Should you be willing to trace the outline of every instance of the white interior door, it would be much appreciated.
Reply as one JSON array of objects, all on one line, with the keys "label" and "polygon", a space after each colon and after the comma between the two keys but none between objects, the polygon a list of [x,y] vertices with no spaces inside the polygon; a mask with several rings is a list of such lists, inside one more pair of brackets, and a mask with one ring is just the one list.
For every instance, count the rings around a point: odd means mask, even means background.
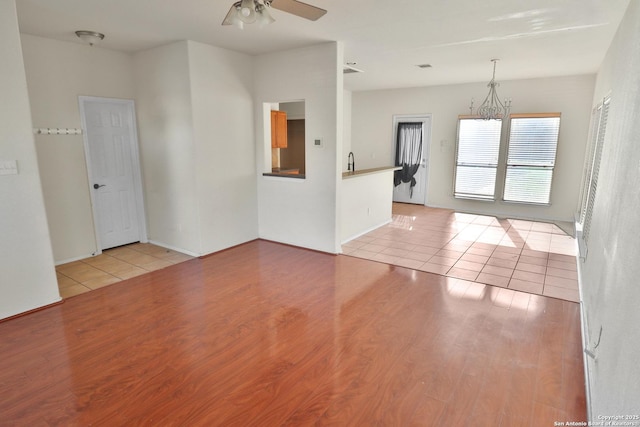
[{"label": "white interior door", "polygon": [[145,241],[145,232],[137,138],[134,107],[133,101],[102,98],[80,97],[80,102],[88,167],[89,183],[92,196],[97,241],[100,250],[140,241]]},{"label": "white interior door", "polygon": [[409,182],[405,183],[401,183],[397,186],[394,186],[393,197],[393,202],[399,202],[425,205],[427,200],[427,185],[428,175],[431,119],[431,115],[398,115],[393,117],[393,153],[395,159],[395,153],[398,135],[398,128],[399,123],[414,123],[418,122],[422,123],[422,150],[419,168],[414,176],[416,183],[412,191]]}]

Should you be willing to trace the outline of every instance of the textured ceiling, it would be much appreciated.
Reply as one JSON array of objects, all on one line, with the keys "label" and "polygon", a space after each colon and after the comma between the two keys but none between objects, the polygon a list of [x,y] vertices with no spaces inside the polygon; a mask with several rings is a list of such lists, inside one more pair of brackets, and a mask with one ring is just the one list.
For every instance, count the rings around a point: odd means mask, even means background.
[{"label": "textured ceiling", "polygon": [[[273,9],[271,13],[276,22],[262,29],[248,24],[244,30],[220,25],[234,0],[16,0],[20,29],[24,33],[72,42],[79,42],[73,31],[82,29],[102,32],[107,36],[98,48],[133,52],[181,40],[193,40],[253,55],[331,41],[343,41],[345,48],[345,62],[355,62],[365,73],[345,75],[345,87],[353,91],[488,81],[491,76],[491,58],[499,58],[497,78],[501,80],[596,73],[628,4],[629,0],[472,0],[308,0],[311,4],[329,10],[325,16],[313,22]],[[418,64],[432,64],[431,68],[419,69]]]}]

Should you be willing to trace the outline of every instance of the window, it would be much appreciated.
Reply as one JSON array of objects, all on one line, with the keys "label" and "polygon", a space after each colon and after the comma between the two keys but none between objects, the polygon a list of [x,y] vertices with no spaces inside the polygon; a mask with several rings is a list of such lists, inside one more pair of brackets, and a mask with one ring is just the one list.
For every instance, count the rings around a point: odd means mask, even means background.
[{"label": "window", "polygon": [[560,123],[560,113],[546,113],[542,114],[511,115],[504,194],[504,201],[537,204],[549,204],[551,186],[555,162]]},{"label": "window", "polygon": [[591,225],[592,213],[595,201],[600,166],[606,129],[610,100],[607,96],[597,108],[591,120],[594,120],[592,130],[592,143],[589,148],[588,159],[589,163],[586,168],[582,211],[581,214],[581,222],[583,226],[582,236],[585,243],[588,241]]},{"label": "window", "polygon": [[454,196],[458,198],[468,198],[490,200],[494,200],[496,176],[500,146],[500,140],[502,125],[502,120],[483,120],[472,117],[459,117],[458,129]]}]

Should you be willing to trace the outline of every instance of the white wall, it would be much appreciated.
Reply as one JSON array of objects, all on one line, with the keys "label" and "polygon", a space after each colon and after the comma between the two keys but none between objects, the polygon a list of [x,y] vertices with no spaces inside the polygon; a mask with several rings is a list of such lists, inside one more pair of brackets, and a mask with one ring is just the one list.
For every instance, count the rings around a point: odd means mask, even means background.
[{"label": "white wall", "polygon": [[196,158],[196,180],[199,222],[200,254],[213,252],[257,238],[258,234],[257,193],[253,104],[253,66],[251,57],[209,45],[188,41],[192,110]]},{"label": "white wall", "polygon": [[147,208],[149,237],[150,241],[195,255],[203,255],[257,238],[257,214],[252,89],[253,77],[251,57],[211,46],[189,41],[182,41],[134,54],[135,82],[141,151]]},{"label": "white wall", "polygon": [[198,193],[196,183],[196,152],[194,136],[188,52],[188,43],[183,41],[133,54],[137,111],[143,178],[148,220],[147,228],[150,241],[193,254],[200,254],[200,239],[198,227]]},{"label": "white wall", "polygon": [[341,241],[343,243],[390,222],[392,218],[393,176],[393,170],[380,172],[363,175],[357,175],[351,178],[343,179],[342,188]]},{"label": "white wall", "polygon": [[352,131],[351,127],[352,123],[352,92],[345,90],[343,96],[343,112],[344,116],[343,133],[343,147],[341,157],[342,171],[347,171],[348,163],[348,155],[352,150],[352,145],[351,141],[352,135]]},{"label": "white wall", "polygon": [[[258,56],[255,60],[255,123],[257,151],[259,234],[261,238],[333,253],[340,252],[340,199],[342,139],[343,105],[342,65],[343,48],[340,43],[328,43],[311,47]],[[268,108],[264,107],[263,103],[294,101],[305,100],[306,162],[306,179],[266,177],[261,174],[271,171],[270,135],[265,134],[265,124],[270,120]],[[323,139],[323,148],[315,147],[312,141],[317,138]]]},{"label": "white wall", "polygon": [[[392,115],[397,114],[432,114],[432,127],[427,198],[427,205],[502,216],[568,221],[572,221],[578,200],[585,147],[587,137],[595,75],[577,76],[500,82],[499,95],[513,98],[512,113],[545,112],[562,112],[560,138],[552,188],[551,207],[511,204],[500,202],[485,202],[453,199],[454,168],[457,118],[459,114],[467,114],[470,98],[481,99],[487,94],[486,82],[481,83],[378,91],[354,92],[352,102],[352,148],[359,169],[393,165]],[[504,165],[498,172],[498,187],[496,195],[500,195],[504,175]]]},{"label": "white wall", "polygon": [[[591,417],[596,422],[598,415],[640,415],[640,366],[637,361],[640,350],[640,285],[640,264],[637,257],[640,252],[640,192],[638,188],[640,181],[640,69],[640,1],[631,1],[629,7],[599,72],[593,102],[595,106],[610,91],[611,101],[588,247],[587,259],[580,263],[581,290],[587,329],[587,347],[596,354],[597,360],[587,359],[591,388]],[[601,329],[602,333],[598,347],[594,349]]]},{"label": "white wall", "polygon": [[[22,33],[22,44],[33,122],[35,127],[81,128],[78,95],[133,99],[134,95],[133,85],[132,60],[130,55],[77,43],[63,42]],[[35,135],[36,146],[54,257],[57,263],[87,257],[98,249],[96,244],[82,135]]]},{"label": "white wall", "polygon": [[0,234],[2,238],[0,244],[0,319],[5,318],[49,304],[60,300],[55,273],[50,237],[48,229],[33,135],[26,79],[14,0],[0,0],[0,76],[0,91],[2,98],[0,105],[0,161],[17,161],[18,175],[0,175]]}]

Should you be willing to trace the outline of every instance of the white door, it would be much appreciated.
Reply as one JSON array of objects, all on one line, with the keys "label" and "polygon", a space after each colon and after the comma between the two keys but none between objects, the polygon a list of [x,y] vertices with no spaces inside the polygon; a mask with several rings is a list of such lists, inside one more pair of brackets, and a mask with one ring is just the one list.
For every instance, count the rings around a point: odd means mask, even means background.
[{"label": "white door", "polygon": [[83,125],[90,189],[92,196],[96,236],[100,250],[135,242],[146,240],[145,233],[137,138],[134,106],[133,101],[90,97],[80,97],[80,107]]},{"label": "white door", "polygon": [[398,185],[394,186],[393,197],[393,202],[399,202],[425,205],[427,200],[427,186],[429,157],[431,115],[398,115],[393,117],[393,144],[394,150],[393,154],[395,160],[398,138],[398,133],[402,123],[421,123],[421,132],[422,148],[419,154],[419,164],[416,173],[412,177],[415,181],[415,186],[411,187],[411,182],[402,182]]}]

